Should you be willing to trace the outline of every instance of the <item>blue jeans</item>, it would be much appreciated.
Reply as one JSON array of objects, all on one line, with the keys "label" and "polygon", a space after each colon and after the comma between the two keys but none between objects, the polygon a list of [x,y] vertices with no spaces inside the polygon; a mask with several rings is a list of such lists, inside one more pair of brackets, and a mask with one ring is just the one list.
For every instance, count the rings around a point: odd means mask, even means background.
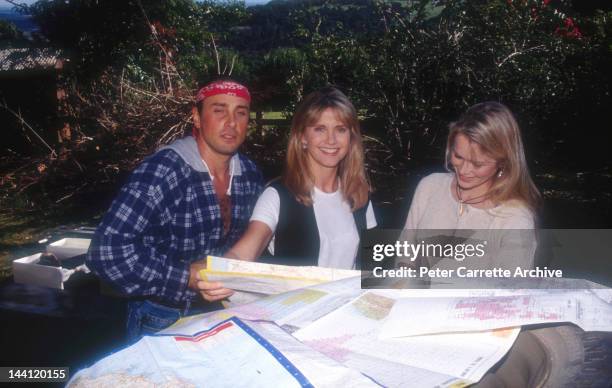
[{"label": "blue jeans", "polygon": [[189,309],[168,307],[148,300],[129,300],[127,304],[127,341],[131,344],[139,340],[142,336],[154,334],[168,327],[184,316],[199,314],[224,308],[220,302],[209,303],[202,300],[194,303],[189,303]]},{"label": "blue jeans", "polygon": [[133,343],[139,340],[142,336],[155,334],[157,332],[168,327],[178,320],[181,316],[181,309],[168,307],[146,300],[140,300],[136,301],[128,301],[127,308],[128,308],[127,321],[127,338],[129,343]]}]

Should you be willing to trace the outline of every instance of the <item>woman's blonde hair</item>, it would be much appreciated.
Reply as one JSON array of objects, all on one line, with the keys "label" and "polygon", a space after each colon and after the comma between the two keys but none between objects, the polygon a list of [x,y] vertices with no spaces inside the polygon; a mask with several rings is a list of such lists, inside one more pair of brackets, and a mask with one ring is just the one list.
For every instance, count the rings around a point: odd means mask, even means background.
[{"label": "woman's blonde hair", "polygon": [[302,144],[302,139],[307,127],[315,124],[325,110],[332,109],[340,121],[350,129],[350,141],[349,150],[345,158],[340,161],[338,169],[339,186],[344,198],[349,204],[353,211],[366,205],[370,188],[364,166],[364,156],[361,132],[356,110],[348,98],[337,89],[330,86],[308,94],[299,105],[293,117],[288,145],[285,170],[282,178],[285,185],[296,197],[298,201],[307,206],[312,206],[312,199],[311,194],[314,187],[314,177],[308,166],[308,155]]},{"label": "woman's blonde hair", "polygon": [[541,196],[530,176],[527,165],[519,127],[514,115],[505,105],[497,102],[482,102],[471,107],[455,122],[451,123],[446,150],[446,168],[452,171],[450,160],[453,147],[457,135],[462,134],[472,142],[478,144],[482,150],[497,162],[498,172],[493,177],[493,181],[489,194],[489,199],[495,203],[501,203],[512,200],[517,200],[523,203],[535,214],[539,205]]}]

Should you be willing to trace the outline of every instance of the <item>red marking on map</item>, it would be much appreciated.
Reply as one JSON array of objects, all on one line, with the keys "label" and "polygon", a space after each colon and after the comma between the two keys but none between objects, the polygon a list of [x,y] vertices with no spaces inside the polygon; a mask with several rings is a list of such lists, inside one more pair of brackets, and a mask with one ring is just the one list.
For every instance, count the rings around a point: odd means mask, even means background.
[{"label": "red marking on map", "polygon": [[463,318],[481,320],[492,320],[512,318],[527,319],[533,319],[535,318],[549,320],[555,320],[560,319],[560,314],[550,311],[538,311],[531,307],[531,298],[527,296],[510,296],[506,297],[484,298],[476,298],[464,299],[457,303],[455,309],[457,318]]},{"label": "red marking on map", "polygon": [[217,334],[222,331],[235,325],[231,322],[227,322],[212,329],[196,335],[192,337],[190,336],[176,336],[174,337],[176,341],[198,342],[204,339],[212,336]]},{"label": "red marking on map", "polygon": [[315,340],[310,340],[304,341],[304,343],[316,350],[339,362],[345,362],[350,352],[349,350],[342,348],[342,345],[354,337],[354,335],[345,334],[339,337],[327,338]]}]

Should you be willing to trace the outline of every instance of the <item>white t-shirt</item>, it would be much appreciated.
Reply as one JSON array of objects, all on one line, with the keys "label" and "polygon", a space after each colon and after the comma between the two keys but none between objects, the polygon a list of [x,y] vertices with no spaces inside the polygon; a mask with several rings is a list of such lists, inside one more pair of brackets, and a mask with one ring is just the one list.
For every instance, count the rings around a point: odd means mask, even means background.
[{"label": "white t-shirt", "polygon": [[[319,231],[320,245],[319,250],[318,265],[324,267],[351,269],[355,267],[355,260],[359,244],[359,236],[349,204],[343,199],[342,194],[339,190],[332,193],[325,193],[315,187],[312,197],[316,222]],[[268,186],[259,198],[256,204],[250,220],[264,222],[274,234],[278,223],[280,208],[280,200],[277,190]],[[370,201],[366,210],[366,228],[370,229],[378,226],[375,217]],[[274,254],[274,237],[269,244],[269,251]]]}]

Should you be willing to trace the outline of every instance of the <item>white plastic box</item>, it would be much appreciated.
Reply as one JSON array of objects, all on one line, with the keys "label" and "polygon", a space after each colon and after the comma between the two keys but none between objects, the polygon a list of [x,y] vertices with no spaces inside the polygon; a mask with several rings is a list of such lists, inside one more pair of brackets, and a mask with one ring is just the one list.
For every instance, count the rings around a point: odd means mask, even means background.
[{"label": "white plastic box", "polygon": [[[43,253],[39,253],[24,257],[14,260],[12,264],[14,281],[16,283],[28,284],[59,289],[64,289],[64,284],[75,271],[89,272],[87,268],[83,265],[79,268],[73,269],[43,265],[39,264]],[[89,247],[91,240],[84,238],[65,238],[47,245],[46,251],[56,256],[59,261],[85,254]]]},{"label": "white plastic box", "polygon": [[60,260],[70,258],[87,253],[87,251],[91,242],[91,239],[81,238],[64,238],[47,245],[47,252],[53,254]]},{"label": "white plastic box", "polygon": [[64,289],[64,282],[74,271],[59,267],[55,267],[38,264],[43,253],[38,253],[15,260],[12,263],[14,282],[58,289]]}]

